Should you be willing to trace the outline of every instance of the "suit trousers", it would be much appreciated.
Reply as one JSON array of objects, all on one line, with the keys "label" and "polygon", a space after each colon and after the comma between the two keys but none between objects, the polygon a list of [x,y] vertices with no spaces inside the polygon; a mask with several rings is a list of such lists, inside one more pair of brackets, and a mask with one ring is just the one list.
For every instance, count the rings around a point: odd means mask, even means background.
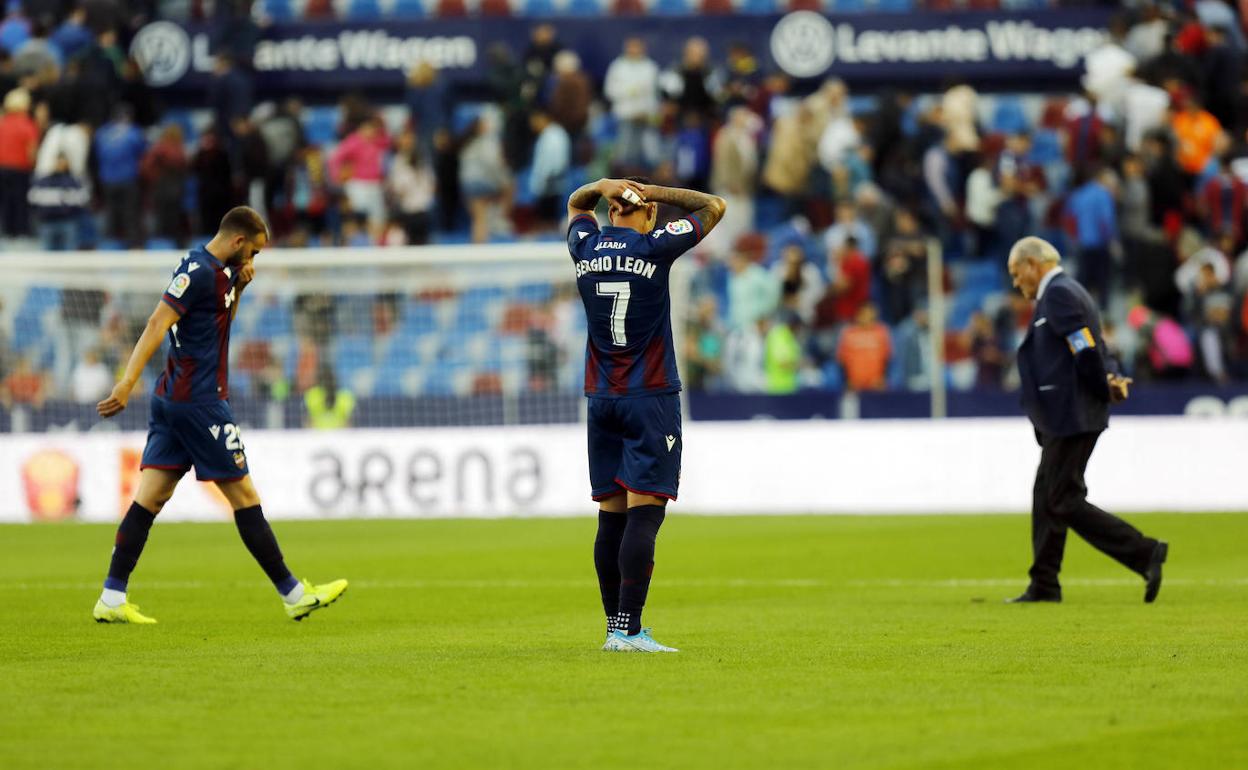
[{"label": "suit trousers", "polygon": [[1088,502],[1084,476],[1087,465],[1100,433],[1087,433],[1064,437],[1039,435],[1042,451],[1033,491],[1032,525],[1033,563],[1029,573],[1033,589],[1043,593],[1060,592],[1059,576],[1068,528],[1073,530],[1092,546],[1141,575],[1146,571],[1157,541],[1146,537],[1130,524]]}]

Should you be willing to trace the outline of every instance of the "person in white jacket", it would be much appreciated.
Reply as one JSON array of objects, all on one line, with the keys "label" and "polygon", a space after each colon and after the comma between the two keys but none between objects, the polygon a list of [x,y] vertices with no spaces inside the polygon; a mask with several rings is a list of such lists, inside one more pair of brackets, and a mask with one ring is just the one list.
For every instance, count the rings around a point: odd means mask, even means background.
[{"label": "person in white jacket", "polygon": [[658,136],[653,121],[658,112],[659,104],[658,91],[659,69],[656,63],[648,57],[645,41],[637,36],[625,41],[623,54],[612,62],[606,74],[604,92],[612,107],[612,111],[618,123],[618,136],[614,161],[617,166],[633,168],[649,169],[657,162],[658,148]]}]

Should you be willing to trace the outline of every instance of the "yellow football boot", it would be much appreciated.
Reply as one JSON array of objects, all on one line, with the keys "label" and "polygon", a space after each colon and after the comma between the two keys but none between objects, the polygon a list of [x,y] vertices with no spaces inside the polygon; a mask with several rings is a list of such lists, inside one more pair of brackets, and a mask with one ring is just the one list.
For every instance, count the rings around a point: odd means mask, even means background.
[{"label": "yellow football boot", "polygon": [[116,607],[112,607],[106,604],[101,600],[97,600],[93,613],[94,620],[99,623],[157,624],[157,620],[142,614],[137,605],[127,602]]},{"label": "yellow football boot", "polygon": [[335,602],[344,593],[348,586],[348,581],[344,579],[339,579],[323,585],[313,585],[308,580],[301,581],[304,588],[304,596],[295,604],[284,603],[287,616],[296,621],[300,621],[314,611],[324,608]]}]

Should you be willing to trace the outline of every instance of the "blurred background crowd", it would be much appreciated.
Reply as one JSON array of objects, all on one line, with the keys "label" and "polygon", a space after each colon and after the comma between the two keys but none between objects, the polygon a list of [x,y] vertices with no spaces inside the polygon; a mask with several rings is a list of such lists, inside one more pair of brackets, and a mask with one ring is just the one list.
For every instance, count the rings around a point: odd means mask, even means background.
[{"label": "blurred background crowd", "polygon": [[[1048,237],[1104,307],[1107,342],[1136,380],[1242,381],[1248,374],[1248,94],[1243,27],[1233,5],[1217,0],[1124,4],[1101,47],[1087,57],[1078,93],[980,93],[966,83],[948,83],[936,93],[912,93],[903,86],[858,93],[836,78],[807,84],[761,66],[757,41],[715,50],[691,35],[677,61],[654,61],[643,39],[606,40],[620,49],[602,79],[592,77],[552,27],[535,19],[527,49],[490,48],[486,82],[460,90],[428,63],[411,68],[402,94],[379,102],[346,92],[334,105],[258,98],[251,62],[263,25],[294,15],[349,17],[367,3],[31,1],[9,0],[0,29],[0,231],[6,248],[79,249],[182,248],[204,237],[230,206],[247,202],[267,213],[278,246],[387,246],[561,238],[567,192],[590,178],[627,174],[718,193],[729,200],[729,215],[697,253],[685,332],[686,384],[697,390],[783,394],[805,389],[927,390],[933,378],[927,262],[935,244],[943,253],[947,368],[940,375],[954,388],[996,390],[1014,387],[1012,356],[1030,320],[1030,306],[1009,289],[1004,257],[1024,233]],[[199,19],[212,25],[215,68],[205,104],[164,106],[127,53],[129,39],[142,24],[163,17]],[[0,394],[7,401],[71,395],[69,378],[50,378],[51,360],[8,352]],[[570,293],[555,287],[533,304],[535,318],[569,317]],[[90,346],[92,367],[109,371],[129,340]],[[529,358],[534,371],[580,356],[575,334],[568,336],[567,349]],[[921,2],[923,8],[1036,8],[1049,3]],[[437,4],[437,13],[501,13],[512,6]],[[530,371],[526,387],[575,387],[574,365],[566,382]],[[87,303],[85,325],[108,328],[99,302]],[[305,377],[301,393],[336,373],[326,352],[325,377]],[[620,2],[596,12],[631,12]]]}]

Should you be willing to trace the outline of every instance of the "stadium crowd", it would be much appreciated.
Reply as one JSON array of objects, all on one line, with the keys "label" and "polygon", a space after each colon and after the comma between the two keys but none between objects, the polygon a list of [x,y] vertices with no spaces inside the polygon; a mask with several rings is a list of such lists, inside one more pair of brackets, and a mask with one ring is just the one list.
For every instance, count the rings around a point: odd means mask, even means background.
[{"label": "stadium crowd", "polygon": [[[312,127],[311,109],[295,99],[259,102],[249,61],[260,32],[250,2],[191,3],[181,10],[213,20],[216,67],[200,123],[163,109],[124,44],[160,3],[10,1],[0,29],[0,227],[9,245],[36,237],[45,250],[185,245],[212,228],[229,206],[248,202],[268,213],[278,246],[376,246],[559,237],[567,192],[586,178],[642,174],[657,182],[708,190],[729,199],[729,215],[700,251],[686,338],[687,384],[696,389],[786,393],[802,388],[927,389],[931,376],[927,260],[931,241],[943,246],[950,306],[946,376],[956,388],[1010,388],[1012,353],[1030,321],[1029,305],[1007,289],[1003,260],[1011,242],[1030,232],[1052,238],[1107,311],[1107,339],[1136,379],[1200,379],[1221,383],[1248,377],[1248,93],[1241,22],[1229,3],[1137,3],[1114,19],[1105,44],[1088,57],[1080,95],[982,95],[961,82],[929,95],[896,89],[857,95],[836,78],[806,89],[782,73],[763,70],[755,48],[740,43],[718,53],[693,36],[677,61],[654,61],[641,38],[629,39],[598,83],[548,24],[535,23],[528,49],[490,48],[485,100],[462,104],[444,75],[425,63],[411,68],[401,104],[372,105],[356,94],[343,95],[329,135]],[[8,400],[37,391],[31,361],[12,361],[0,392]],[[89,363],[114,365],[120,354],[107,349]]]}]

